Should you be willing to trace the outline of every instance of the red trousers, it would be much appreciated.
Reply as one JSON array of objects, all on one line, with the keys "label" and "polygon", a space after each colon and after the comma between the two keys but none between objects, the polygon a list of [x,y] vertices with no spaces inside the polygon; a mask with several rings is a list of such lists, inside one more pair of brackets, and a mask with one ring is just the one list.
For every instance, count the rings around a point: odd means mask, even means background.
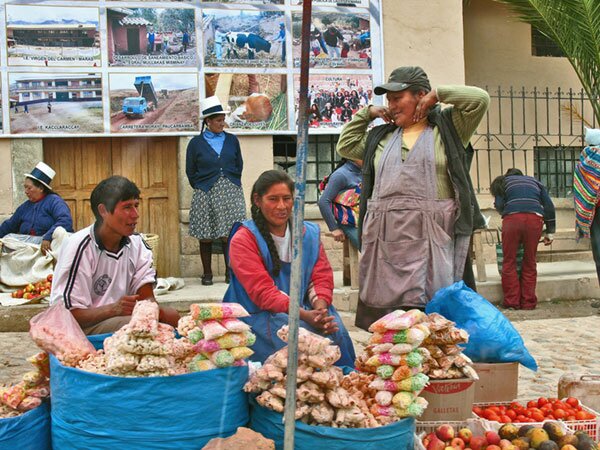
[{"label": "red trousers", "polygon": [[[533,213],[516,213],[505,216],[502,221],[502,245],[504,257],[502,271],[502,285],[504,296],[504,306],[509,307],[527,309],[534,309],[537,303],[536,290],[537,275],[536,260],[537,249],[543,226],[543,218]],[[522,242],[524,249],[524,253],[520,278],[517,272],[516,256],[518,248]]]}]

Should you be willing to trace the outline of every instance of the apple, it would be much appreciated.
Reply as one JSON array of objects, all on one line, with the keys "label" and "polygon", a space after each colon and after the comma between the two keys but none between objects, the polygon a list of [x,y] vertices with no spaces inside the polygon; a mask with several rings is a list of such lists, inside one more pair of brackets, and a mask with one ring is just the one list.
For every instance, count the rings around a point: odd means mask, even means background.
[{"label": "apple", "polygon": [[422,442],[424,447],[427,448],[428,445],[432,438],[435,437],[435,433],[433,432],[431,432],[423,437]]},{"label": "apple", "polygon": [[462,428],[458,431],[457,436],[463,440],[465,444],[468,444],[473,436],[473,435],[472,431],[468,428],[464,427],[466,428]]},{"label": "apple", "polygon": [[52,282],[53,278],[53,274],[52,273],[50,274],[46,277],[46,281],[51,282]]},{"label": "apple", "polygon": [[463,450],[465,447],[465,443],[462,438],[458,437],[456,437],[451,440],[450,445],[452,447],[455,449],[458,449]]},{"label": "apple", "polygon": [[490,445],[489,444],[486,448],[486,450],[501,450],[499,446],[494,444]]},{"label": "apple", "polygon": [[489,445],[499,446],[501,439],[497,432],[493,431],[488,431],[485,433],[485,437]]},{"label": "apple", "polygon": [[33,284],[29,284],[24,288],[25,292],[31,292],[35,290],[35,286]]},{"label": "apple", "polygon": [[446,446],[446,443],[442,440],[437,437],[438,436],[433,436],[429,443],[427,447],[427,450],[445,450]]},{"label": "apple", "polygon": [[509,446],[513,445],[512,444],[512,442],[510,440],[506,439],[501,439],[498,445],[499,445],[500,448],[504,450],[505,449]]},{"label": "apple", "polygon": [[445,424],[444,425],[440,425],[436,430],[436,436],[440,439],[444,441],[450,441],[455,437],[455,433],[454,429],[451,425]]},{"label": "apple", "polygon": [[473,436],[470,441],[469,445],[472,450],[482,450],[486,448],[488,443],[487,442],[484,436]]},{"label": "apple", "polygon": [[23,289],[20,289],[16,291],[16,298],[23,298],[24,293]]}]

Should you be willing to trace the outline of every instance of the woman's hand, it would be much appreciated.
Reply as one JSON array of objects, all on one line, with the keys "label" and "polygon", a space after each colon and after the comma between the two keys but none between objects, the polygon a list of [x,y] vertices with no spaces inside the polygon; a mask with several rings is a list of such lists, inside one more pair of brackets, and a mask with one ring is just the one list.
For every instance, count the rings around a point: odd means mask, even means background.
[{"label": "woman's hand", "polygon": [[368,108],[369,116],[370,120],[375,120],[373,119],[379,118],[383,119],[387,123],[392,123],[393,120],[388,108],[383,106],[378,106],[370,105]]},{"label": "woman's hand", "polygon": [[335,229],[337,230],[333,230],[331,233],[333,237],[336,242],[344,242],[345,238],[345,236],[344,232],[340,229]]},{"label": "woman's hand", "polygon": [[422,97],[416,105],[413,120],[415,123],[418,122],[424,118],[429,114],[430,109],[438,103],[437,93],[436,93],[435,89],[429,92]]},{"label": "woman's hand", "polygon": [[300,319],[306,322],[315,328],[322,331],[325,334],[332,334],[338,331],[339,328],[333,315],[328,315],[328,306],[327,302],[321,299],[317,299],[313,304],[313,310],[308,310],[300,309]]},{"label": "woman's hand", "polygon": [[47,252],[51,247],[51,241],[47,240],[43,240],[40,247],[43,254],[45,255]]}]

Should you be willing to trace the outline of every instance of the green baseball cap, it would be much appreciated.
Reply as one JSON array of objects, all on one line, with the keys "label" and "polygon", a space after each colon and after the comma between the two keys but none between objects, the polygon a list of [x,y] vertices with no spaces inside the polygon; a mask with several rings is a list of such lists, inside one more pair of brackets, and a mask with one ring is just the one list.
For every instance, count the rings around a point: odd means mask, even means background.
[{"label": "green baseball cap", "polygon": [[426,73],[421,67],[415,66],[403,66],[395,69],[389,76],[387,83],[381,85],[374,88],[374,93],[377,95],[383,95],[389,91],[394,92],[402,91],[412,86],[416,86],[428,91],[432,89]]}]

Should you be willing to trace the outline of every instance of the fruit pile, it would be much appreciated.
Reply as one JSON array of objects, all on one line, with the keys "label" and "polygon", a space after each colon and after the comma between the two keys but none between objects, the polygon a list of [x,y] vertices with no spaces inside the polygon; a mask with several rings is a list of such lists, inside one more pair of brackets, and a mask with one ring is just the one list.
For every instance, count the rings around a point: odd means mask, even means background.
[{"label": "fruit pile", "polygon": [[549,421],[544,423],[543,427],[531,425],[504,424],[498,431],[486,431],[483,436],[474,436],[472,431],[468,428],[463,428],[456,432],[452,426],[447,424],[439,426],[436,431],[425,435],[422,439],[422,443],[426,450],[525,450],[533,449],[538,450],[598,450],[598,447],[591,437],[584,431],[578,431],[573,434],[566,433],[558,423]]},{"label": "fruit pile", "polygon": [[34,284],[31,283],[21,289],[12,292],[11,297],[16,298],[31,299],[39,297],[45,297],[49,295],[51,290],[53,274],[49,274],[45,281],[40,281]]},{"label": "fruit pile", "polygon": [[562,400],[555,398],[549,398],[541,397],[536,400],[529,401],[525,406],[518,402],[512,402],[506,406],[501,404],[482,406],[473,406],[473,412],[478,416],[491,421],[495,421],[503,423],[509,423],[513,422],[526,423],[541,422],[545,420],[561,420],[566,421],[589,420],[593,420],[597,417],[588,411],[584,410],[578,399],[572,397]]}]

